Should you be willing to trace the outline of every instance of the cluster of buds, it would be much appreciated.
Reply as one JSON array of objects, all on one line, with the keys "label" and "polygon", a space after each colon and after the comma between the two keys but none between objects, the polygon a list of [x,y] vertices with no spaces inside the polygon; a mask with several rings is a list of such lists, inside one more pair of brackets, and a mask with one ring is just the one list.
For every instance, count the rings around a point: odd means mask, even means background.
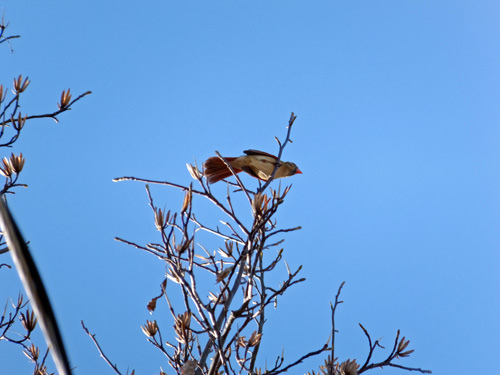
[{"label": "cluster of buds", "polygon": [[46,365],[42,364],[36,364],[33,373],[37,375],[49,375],[49,373]]},{"label": "cluster of buds", "polygon": [[191,183],[189,189],[186,193],[181,210],[182,215],[183,214],[189,209],[189,211],[191,211],[192,201],[192,185]]},{"label": "cluster of buds", "polygon": [[215,304],[219,304],[224,305],[227,301],[229,297],[229,293],[226,289],[222,290],[223,289],[221,286],[221,289],[218,295],[212,292],[209,292],[209,300]]},{"label": "cluster of buds", "polygon": [[220,247],[218,251],[220,255],[225,258],[231,258],[233,253],[233,247],[234,243],[229,241],[225,241],[225,247],[226,249],[224,250],[221,248]]},{"label": "cluster of buds", "polygon": [[189,172],[193,179],[200,180],[202,179],[203,175],[202,171],[201,173],[200,171],[196,165],[186,164],[186,166]]},{"label": "cluster of buds", "polygon": [[14,79],[13,88],[13,90],[12,90],[15,95],[18,95],[25,91],[28,86],[30,83],[30,82],[27,76],[23,82],[22,75],[18,75],[20,76],[16,79]]},{"label": "cluster of buds", "polygon": [[181,268],[180,270],[171,265],[168,270],[166,274],[166,277],[173,282],[177,284],[181,284],[181,279],[182,279],[184,275],[184,272]]},{"label": "cluster of buds", "polygon": [[11,123],[13,124],[13,128],[17,131],[19,132],[24,126],[28,116],[26,115],[23,117],[19,111],[18,117],[17,119],[12,116],[11,119]]},{"label": "cluster of buds", "polygon": [[4,177],[11,178],[13,174],[18,174],[22,171],[25,161],[25,160],[21,152],[18,156],[12,153],[10,158],[4,157],[0,165],[0,172]]},{"label": "cluster of buds", "polygon": [[158,208],[154,208],[155,220],[155,225],[158,231],[160,231],[164,230],[167,226],[168,222],[170,218],[170,211],[169,211],[165,214],[163,210]]},{"label": "cluster of buds", "polygon": [[[410,341],[403,337],[399,342],[396,353],[397,357],[402,357],[400,358],[407,357],[412,353],[414,352],[414,350],[410,350],[404,351],[408,346],[410,342]],[[399,335],[399,330],[398,333]]]},{"label": "cluster of buds", "polygon": [[191,313],[188,311],[184,313],[177,316],[175,320],[174,330],[177,335],[176,340],[182,344],[187,344],[193,340],[192,333],[190,327],[191,317]]},{"label": "cluster of buds", "polygon": [[234,267],[232,266],[231,266],[224,269],[217,273],[216,278],[216,282],[218,283],[222,281],[227,278],[227,277],[232,271]]},{"label": "cluster of buds", "polygon": [[193,237],[186,239],[181,243],[174,247],[179,254],[182,254],[192,246],[194,242],[194,235]]},{"label": "cluster of buds", "polygon": [[144,334],[148,337],[153,337],[157,334],[158,330],[158,327],[156,321],[151,321],[147,320],[146,324],[143,326],[141,326],[141,328]]},{"label": "cluster of buds", "polygon": [[[357,375],[359,370],[360,366],[355,360],[348,359],[342,363],[338,363],[336,358],[332,359],[330,355],[325,360],[325,364],[320,367],[321,375]],[[305,375],[317,375],[313,370],[312,374],[309,372]]]},{"label": "cluster of buds", "polygon": [[271,200],[271,198],[270,198],[265,194],[257,193],[259,194],[256,194],[252,202],[252,207],[255,217],[260,217],[264,216],[269,209],[269,204]]},{"label": "cluster of buds", "polygon": [[60,103],[58,103],[58,106],[60,110],[66,109],[69,106],[71,98],[70,89],[69,89],[66,91],[63,90],[61,97]]},{"label": "cluster of buds", "polygon": [[30,333],[36,328],[37,322],[34,312],[30,312],[29,308],[28,310],[27,308],[26,313],[21,313],[20,319],[23,326],[28,333],[29,334]]},{"label": "cluster of buds", "polygon": [[262,335],[256,331],[254,331],[247,341],[245,336],[242,336],[238,337],[238,339],[236,343],[236,345],[243,348],[248,347],[254,347],[260,344],[261,339]]},{"label": "cluster of buds", "polygon": [[340,364],[337,368],[335,374],[340,375],[357,375],[360,365],[358,364],[357,363],[355,359],[352,360],[348,359]]},{"label": "cluster of buds", "polygon": [[283,203],[286,196],[290,190],[291,188],[291,186],[287,186],[284,190],[283,194],[281,194],[281,189],[277,190],[279,191],[273,190],[272,189],[272,194],[274,202],[277,205],[279,205]]},{"label": "cluster of buds", "polygon": [[33,362],[36,363],[38,360],[40,352],[38,347],[37,347],[33,344],[31,344],[31,346],[26,348],[23,352],[28,359],[29,359]]}]

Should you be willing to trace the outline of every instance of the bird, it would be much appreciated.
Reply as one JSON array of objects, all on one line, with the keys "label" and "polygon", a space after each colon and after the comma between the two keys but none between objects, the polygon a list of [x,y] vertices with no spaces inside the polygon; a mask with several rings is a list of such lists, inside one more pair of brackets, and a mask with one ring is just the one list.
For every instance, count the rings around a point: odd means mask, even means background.
[{"label": "bird", "polygon": [[[261,151],[251,149],[243,151],[246,155],[238,157],[225,157],[226,162],[230,165],[235,173],[239,173],[243,171],[255,178],[265,181],[269,180],[275,168],[278,158],[271,154]],[[205,161],[203,167],[205,176],[209,184],[215,183],[232,175],[231,171],[226,165],[220,157],[211,157]],[[280,161],[274,178],[282,178],[302,173],[295,163]]]}]

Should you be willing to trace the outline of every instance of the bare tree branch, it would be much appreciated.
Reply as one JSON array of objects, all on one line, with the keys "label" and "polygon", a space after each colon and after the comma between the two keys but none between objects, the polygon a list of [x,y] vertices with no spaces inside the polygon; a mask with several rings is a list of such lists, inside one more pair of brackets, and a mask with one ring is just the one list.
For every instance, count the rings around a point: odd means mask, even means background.
[{"label": "bare tree branch", "polygon": [[111,362],[102,349],[99,344],[95,336],[97,336],[95,334],[91,334],[90,332],[85,325],[83,321],[81,321],[81,323],[82,327],[85,332],[91,339],[95,345],[98,350],[100,355],[106,362],[115,372],[116,374],[121,375],[121,373],[118,369],[116,365]]}]

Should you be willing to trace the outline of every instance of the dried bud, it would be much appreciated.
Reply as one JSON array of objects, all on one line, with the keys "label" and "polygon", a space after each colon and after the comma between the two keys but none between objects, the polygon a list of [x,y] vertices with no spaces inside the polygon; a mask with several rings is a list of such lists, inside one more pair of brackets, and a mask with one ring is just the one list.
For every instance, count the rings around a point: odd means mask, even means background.
[{"label": "dried bud", "polygon": [[5,99],[3,85],[0,84],[0,105],[4,100]]},{"label": "dried bud", "polygon": [[23,302],[24,298],[22,294],[20,294],[19,293],[17,302],[16,307],[16,309],[20,309],[23,304]]},{"label": "dried bud", "polygon": [[186,344],[192,340],[192,334],[190,328],[191,317],[191,313],[188,311],[182,314],[181,314],[176,317],[175,322],[174,329],[177,335],[176,339],[182,344]]},{"label": "dried bud", "polygon": [[166,275],[167,278],[177,284],[180,284],[180,276],[171,268],[169,268],[168,272]]},{"label": "dried bud", "polygon": [[216,303],[218,299],[220,301],[217,303],[221,304],[225,304],[228,299],[228,293],[226,289],[223,293],[222,290],[219,292],[224,294],[219,298],[219,295],[217,295],[211,292],[209,292],[209,299],[214,303]]},{"label": "dried bud", "polygon": [[152,312],[155,311],[157,302],[157,298],[153,298],[147,305],[147,307],[148,311]]},{"label": "dried bud", "polygon": [[219,248],[219,253],[222,257],[229,258],[232,256],[233,250],[233,242],[226,241],[225,244],[226,250]]},{"label": "dried bud", "polygon": [[201,180],[203,175],[201,173],[196,165],[186,164],[186,166],[189,172],[193,179],[200,180]]},{"label": "dried bud", "polygon": [[[156,208],[154,208],[155,218],[155,225],[158,231],[162,231],[166,226],[166,222],[162,209]],[[167,215],[168,218],[170,212],[168,212]]]},{"label": "dried bud", "polygon": [[193,243],[194,237],[191,237],[191,238],[185,241],[176,247],[176,250],[181,254],[185,252],[191,245]]},{"label": "dried bud", "polygon": [[185,362],[181,370],[181,375],[194,375],[197,367],[197,362],[194,360],[189,360]]},{"label": "dried bud", "polygon": [[18,131],[20,131],[24,126],[28,116],[26,114],[23,118],[20,112],[17,120],[12,117],[11,120],[14,129]]},{"label": "dried bud", "polygon": [[10,162],[12,169],[14,173],[18,174],[22,171],[25,161],[21,152],[19,155],[20,156],[17,156],[13,153],[12,153],[10,158]]},{"label": "dried bud", "polygon": [[2,160],[2,161],[0,164],[0,174],[1,174],[5,177],[11,177],[13,173],[12,167],[9,160],[5,156]]},{"label": "dried bud", "polygon": [[250,337],[248,341],[248,346],[251,347],[255,346],[259,344],[261,340],[262,334],[260,334],[255,331],[254,331]]},{"label": "dried bud", "polygon": [[232,266],[225,269],[218,273],[217,274],[216,281],[217,283],[222,281],[230,274],[233,269],[233,267]]},{"label": "dried bud", "polygon": [[405,337],[403,337],[400,341],[398,345],[397,352],[397,356],[400,357],[408,357],[412,352],[413,354],[414,350],[409,350],[404,352],[404,351],[408,346],[410,342],[411,341],[407,340],[405,342]]},{"label": "dried bud", "polygon": [[181,211],[181,213],[185,213],[191,206],[192,202],[192,185],[191,183],[189,189],[186,193],[183,203]]},{"label": "dried bud", "polygon": [[260,209],[262,205],[263,198],[261,193],[259,193],[255,195],[253,200],[252,203],[252,208],[255,213],[256,214],[260,212]]},{"label": "dried bud", "polygon": [[[337,363],[337,358],[332,359],[331,355],[327,355],[329,356],[324,360],[324,365],[320,366],[320,368],[321,374],[325,374],[340,375],[339,370],[339,366],[341,366]],[[307,375],[311,375],[308,371]],[[313,375],[315,374],[313,370]]]},{"label": "dried bud", "polygon": [[338,369],[338,374],[341,375],[356,375],[358,374],[358,370],[360,366],[361,365],[357,364],[355,359],[352,360],[352,362],[349,358],[348,360],[341,363]]},{"label": "dried bud", "polygon": [[233,247],[234,243],[233,242],[225,241],[226,252],[231,256],[233,252]]},{"label": "dried bud", "polygon": [[38,375],[52,375],[48,373],[47,366],[42,364],[37,363],[34,367],[33,374]]},{"label": "dried bud", "polygon": [[71,98],[70,89],[69,89],[66,91],[63,90],[61,97],[60,103],[58,103],[59,110],[60,109],[64,109],[69,105]]},{"label": "dried bud", "polygon": [[214,292],[209,292],[209,297],[208,295],[209,300],[215,303],[217,300],[218,296],[213,293]]},{"label": "dried bud", "polygon": [[178,315],[176,320],[176,324],[178,323],[179,325],[182,329],[189,328],[191,320],[191,313],[187,311],[185,313]]},{"label": "dried bud", "polygon": [[28,76],[23,83],[22,76],[23,75],[18,75],[20,76],[16,79],[14,79],[14,82],[13,87],[14,85],[13,93],[16,95],[18,95],[24,91],[28,86],[30,82],[28,79]]},{"label": "dried bud", "polygon": [[236,342],[236,347],[240,347],[245,348],[247,344],[246,339],[245,341],[245,336],[239,336]]},{"label": "dried bud", "polygon": [[230,255],[223,250],[222,248],[218,248],[218,251],[220,255],[224,258],[230,258]]},{"label": "dried bud", "polygon": [[156,321],[152,321],[152,322],[147,320],[146,324],[143,326],[141,326],[141,328],[144,334],[149,337],[153,337],[157,334],[158,328]]},{"label": "dried bud", "polygon": [[23,326],[28,333],[32,332],[36,327],[37,321],[34,312],[30,313],[29,309],[27,309],[25,314],[23,313],[20,314],[20,318]]},{"label": "dried bud", "polygon": [[22,153],[18,156],[12,153],[10,158],[8,160],[5,156],[0,164],[0,174],[6,177],[10,177],[14,174],[17,174],[21,172],[23,168],[25,160],[22,155]]},{"label": "dried bud", "polygon": [[265,194],[257,193],[259,194],[256,194],[252,202],[252,207],[254,214],[257,217],[262,215],[260,214],[264,214],[267,210],[268,203],[270,202],[270,198]]},{"label": "dried bud", "polygon": [[28,348],[26,348],[23,352],[31,361],[35,362],[38,360],[40,352],[38,347],[34,346],[34,344],[33,344]]},{"label": "dried bud", "polygon": [[[290,190],[291,189],[291,185],[286,187],[282,195],[277,197],[275,197],[276,201],[277,204],[281,204],[283,203],[286,196]],[[279,192],[278,193],[279,195]]]}]

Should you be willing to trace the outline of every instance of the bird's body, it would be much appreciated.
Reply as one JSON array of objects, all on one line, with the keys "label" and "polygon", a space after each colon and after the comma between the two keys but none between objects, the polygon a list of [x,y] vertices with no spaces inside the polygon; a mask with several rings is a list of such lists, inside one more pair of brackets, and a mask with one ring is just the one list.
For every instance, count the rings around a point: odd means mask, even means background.
[{"label": "bird's body", "polygon": [[[257,150],[244,150],[245,155],[238,157],[228,157],[224,158],[236,174],[243,171],[260,180],[267,181],[271,176],[275,168],[278,159],[273,155]],[[232,175],[231,171],[219,157],[210,157],[204,164],[204,173],[209,183],[214,183]],[[302,173],[294,163],[280,161],[274,178],[282,178]]]}]

